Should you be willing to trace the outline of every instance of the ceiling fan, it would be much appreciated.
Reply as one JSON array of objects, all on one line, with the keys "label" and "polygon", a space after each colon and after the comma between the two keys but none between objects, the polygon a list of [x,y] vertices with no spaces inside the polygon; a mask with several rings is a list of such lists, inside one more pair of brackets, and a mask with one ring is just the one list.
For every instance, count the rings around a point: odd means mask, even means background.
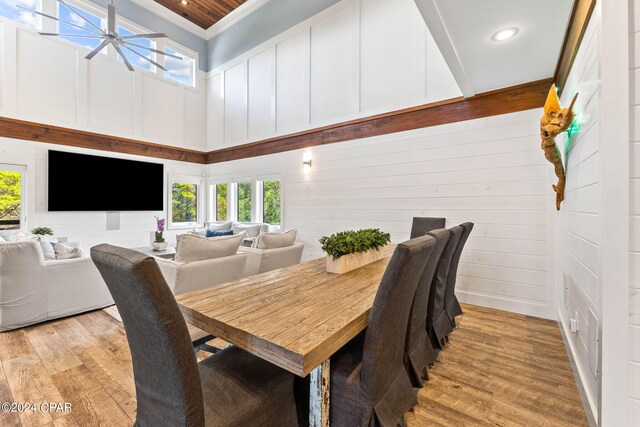
[{"label": "ceiling fan", "polygon": [[76,37],[103,40],[98,46],[85,56],[87,60],[91,59],[104,48],[111,44],[123,60],[130,72],[135,70],[123,52],[123,48],[138,56],[144,60],[165,71],[169,71],[161,65],[140,53],[135,49],[144,49],[159,54],[181,60],[181,57],[135,43],[129,41],[144,38],[150,39],[168,37],[163,33],[153,33],[139,34],[119,35],[116,31],[116,14],[115,7],[112,0],[107,6],[107,15],[106,30],[102,29],[81,13],[72,7],[63,0],[56,0],[66,9],[80,18],[92,27],[92,29],[86,27],[62,20],[57,17],[43,13],[17,5],[18,8],[61,22],[72,27],[82,29],[90,34],[67,34],[43,32],[37,33],[44,36]]}]

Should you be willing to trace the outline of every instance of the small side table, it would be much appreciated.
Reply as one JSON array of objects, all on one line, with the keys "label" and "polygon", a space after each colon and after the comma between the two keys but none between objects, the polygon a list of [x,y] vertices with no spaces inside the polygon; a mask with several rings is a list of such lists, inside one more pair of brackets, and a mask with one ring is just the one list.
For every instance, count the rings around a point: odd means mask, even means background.
[{"label": "small side table", "polygon": [[146,255],[153,256],[165,259],[174,259],[176,251],[174,246],[168,246],[166,250],[158,251],[154,250],[152,246],[148,246],[144,247],[131,248],[131,249],[142,253]]}]

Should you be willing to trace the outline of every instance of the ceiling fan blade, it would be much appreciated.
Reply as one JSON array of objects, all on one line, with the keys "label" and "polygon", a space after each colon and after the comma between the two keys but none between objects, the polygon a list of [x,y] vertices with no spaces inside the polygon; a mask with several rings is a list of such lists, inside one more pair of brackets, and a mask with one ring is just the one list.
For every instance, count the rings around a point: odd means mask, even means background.
[{"label": "ceiling fan blade", "polygon": [[124,53],[120,47],[117,43],[113,43],[113,45],[116,50],[124,62],[127,67],[130,71],[134,71],[134,69],[133,67],[126,57]]},{"label": "ceiling fan blade", "polygon": [[107,6],[107,30],[109,34],[114,35],[116,31],[115,25],[116,23],[116,19],[115,6],[111,3],[110,2]]},{"label": "ceiling fan blade", "polygon": [[103,40],[99,46],[98,46],[88,54],[85,57],[85,59],[90,60],[105,47],[111,43],[111,39],[106,39],[104,40]]},{"label": "ceiling fan blade", "polygon": [[38,32],[39,35],[46,36],[54,36],[71,37],[86,38],[97,39],[101,39],[104,37],[97,35],[86,35],[72,34],[54,33]]},{"label": "ceiling fan blade", "polygon": [[99,31],[102,32],[102,29],[97,26],[88,18],[81,13],[70,6],[63,0],[56,0],[61,4],[72,13],[73,13],[78,16],[86,22],[92,26]]},{"label": "ceiling fan blade", "polygon": [[165,67],[150,59],[146,57],[140,53],[125,44],[123,46],[128,50],[135,54],[136,55],[152,64],[157,67],[165,71],[168,71]]},{"label": "ceiling fan blade", "polygon": [[145,49],[150,51],[177,59],[182,60],[183,58],[179,56],[171,54],[155,49],[138,44],[125,41],[122,42],[122,44],[124,44],[128,46],[136,46],[134,47]]},{"label": "ceiling fan blade", "polygon": [[102,34],[95,31],[91,29],[62,20],[54,16],[39,12],[19,5],[16,5],[17,8],[45,17],[55,20],[70,26],[75,27],[94,34],[98,35]]},{"label": "ceiling fan blade", "polygon": [[129,39],[146,38],[162,38],[167,37],[166,34],[162,33],[149,33],[145,34],[136,34],[120,36],[118,37],[123,40]]}]

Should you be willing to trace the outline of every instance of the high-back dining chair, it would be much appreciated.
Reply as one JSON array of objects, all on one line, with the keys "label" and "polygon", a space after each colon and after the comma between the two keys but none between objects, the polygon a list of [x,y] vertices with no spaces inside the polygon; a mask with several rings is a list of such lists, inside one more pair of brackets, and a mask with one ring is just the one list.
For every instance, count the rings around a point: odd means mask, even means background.
[{"label": "high-back dining chair", "polygon": [[458,267],[461,255],[468,238],[475,224],[467,222],[459,225],[464,229],[462,233],[453,256],[449,270],[445,295],[444,306],[446,312],[453,327],[456,327],[455,317],[464,313],[455,294],[455,289]]},{"label": "high-back dining chair", "polygon": [[293,392],[293,379],[292,375],[235,347],[226,349],[197,364],[187,327],[176,301],[153,258],[132,250],[104,244],[91,248],[91,256],[107,285],[116,304],[124,325],[132,357],[137,401],[136,427],[198,427],[206,425],[225,426],[270,425],[297,426],[297,420]]},{"label": "high-back dining chair", "polygon": [[455,226],[449,229],[450,233],[449,239],[444,249],[437,266],[432,285],[433,289],[432,294],[433,301],[431,307],[431,312],[427,311],[427,330],[430,334],[430,337],[436,351],[444,347],[444,341],[448,334],[454,330],[445,311],[444,306],[448,275],[452,259],[463,231],[462,226]]},{"label": "high-back dining chair", "polygon": [[428,379],[427,367],[436,361],[436,355],[427,333],[426,320],[433,278],[438,261],[449,238],[450,233],[447,229],[434,230],[429,237],[433,249],[430,253],[416,290],[411,308],[405,348],[405,362],[408,375],[414,388],[419,388],[423,387],[425,379]]},{"label": "high-back dining chair", "polygon": [[431,217],[414,217],[412,223],[410,238],[413,239],[417,237],[424,236],[429,232],[433,230],[440,229],[445,227],[446,220],[445,218]]},{"label": "high-back dining chair", "polygon": [[424,270],[428,255],[434,248],[433,239],[426,235],[397,245],[379,286],[369,318],[368,326],[363,341],[359,341],[340,352],[331,362],[331,418],[330,423],[332,427],[347,426],[397,426],[405,413],[417,402],[403,362],[406,333],[410,308],[419,280]]}]

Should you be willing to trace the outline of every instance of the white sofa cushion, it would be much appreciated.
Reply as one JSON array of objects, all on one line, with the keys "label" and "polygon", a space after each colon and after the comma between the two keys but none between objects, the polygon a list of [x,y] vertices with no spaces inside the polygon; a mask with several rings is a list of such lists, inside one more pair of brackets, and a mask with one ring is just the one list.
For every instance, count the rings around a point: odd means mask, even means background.
[{"label": "white sofa cushion", "polygon": [[183,234],[178,237],[176,251],[175,261],[180,262],[190,262],[223,257],[236,254],[244,238],[244,234],[208,238],[192,234]]},{"label": "white sofa cushion", "polygon": [[39,240],[45,260],[56,260],[56,254],[53,246],[59,242],[56,238],[49,236],[37,236],[38,241]]},{"label": "white sofa cushion", "polygon": [[293,245],[297,236],[297,229],[291,229],[281,233],[261,233],[259,236],[257,246],[258,249],[272,249],[286,247]]},{"label": "white sofa cushion", "polygon": [[216,231],[231,231],[232,229],[232,223],[230,220],[229,222],[219,223],[209,223],[207,227],[209,230]]},{"label": "white sofa cushion", "polygon": [[263,224],[257,224],[245,225],[238,223],[232,223],[232,229],[235,234],[245,232],[247,238],[253,238],[258,236],[263,228]]},{"label": "white sofa cushion", "polygon": [[56,243],[54,247],[55,254],[55,258],[59,260],[70,259],[78,258],[82,256],[82,252],[80,248],[71,246],[64,244],[60,243]]}]

